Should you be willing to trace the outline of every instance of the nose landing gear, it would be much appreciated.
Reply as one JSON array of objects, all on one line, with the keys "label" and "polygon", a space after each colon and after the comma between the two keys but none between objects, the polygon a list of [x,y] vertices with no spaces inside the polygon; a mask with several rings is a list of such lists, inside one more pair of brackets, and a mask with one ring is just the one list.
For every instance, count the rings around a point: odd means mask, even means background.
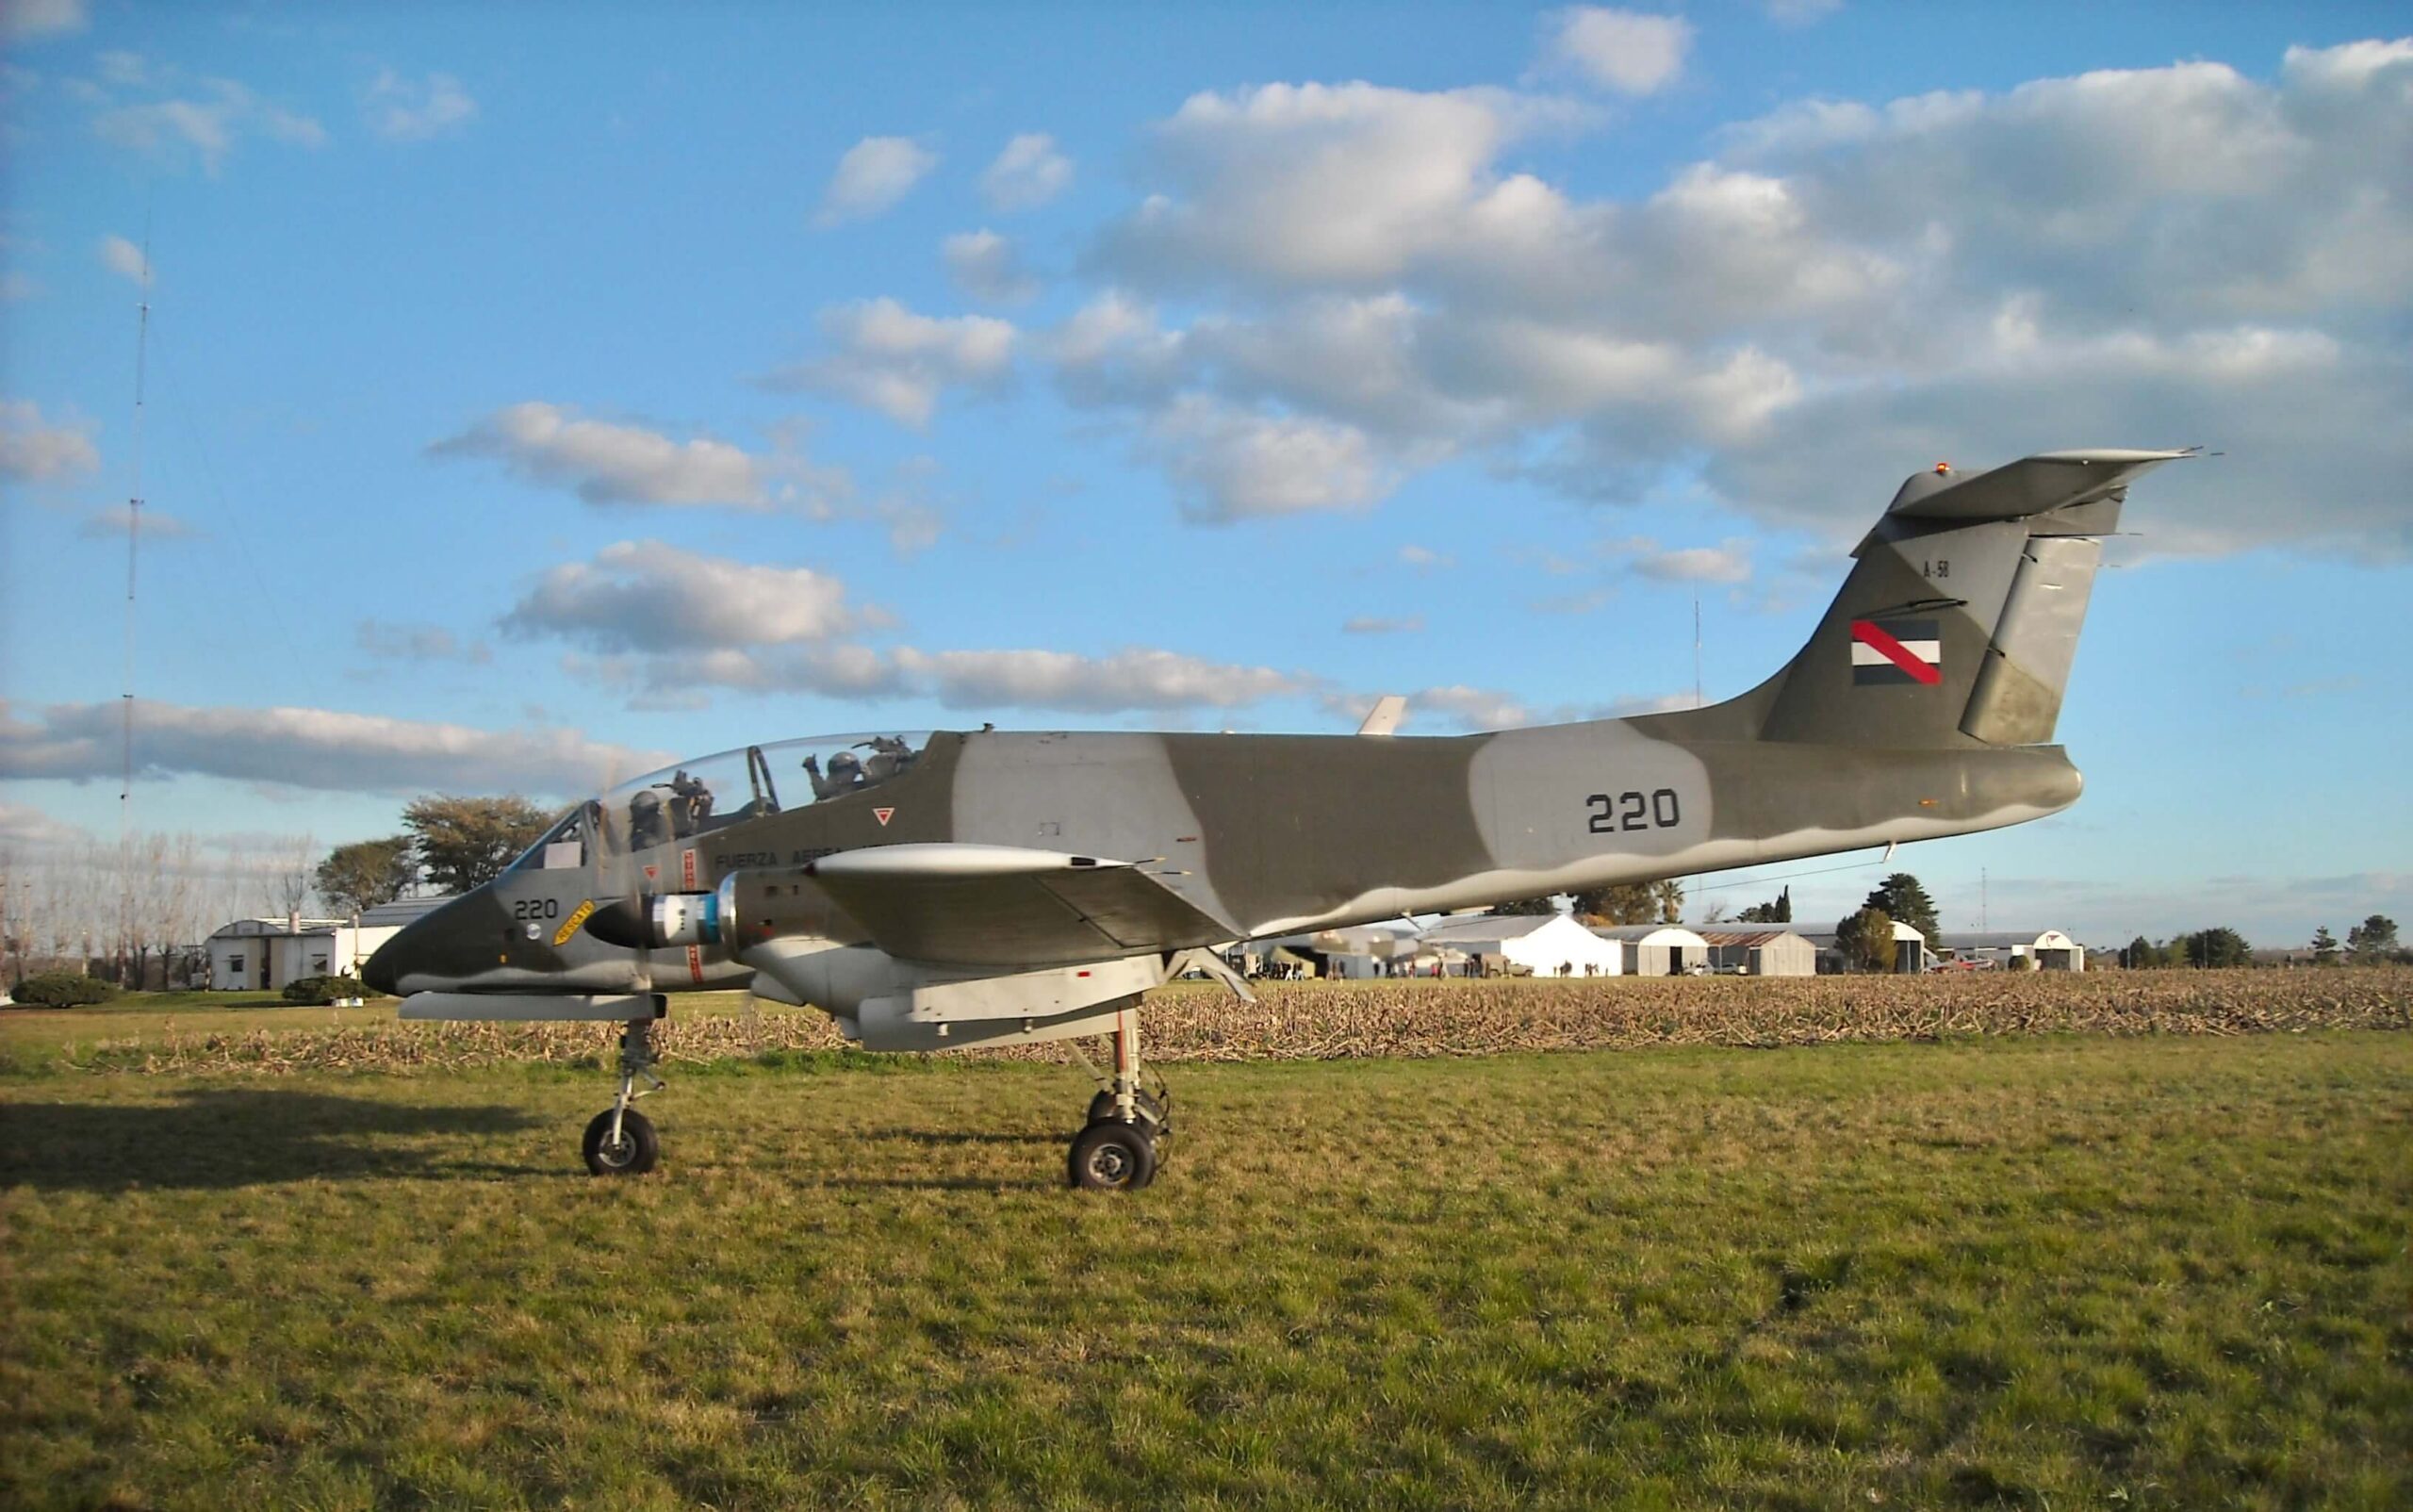
[{"label": "nose landing gear", "polygon": [[[596,1175],[641,1175],[655,1169],[660,1152],[658,1137],[649,1120],[630,1106],[637,1099],[666,1087],[651,1071],[657,1060],[651,1044],[653,1020],[647,1019],[629,1020],[620,1041],[621,1085],[613,1106],[595,1116],[584,1131],[583,1152],[588,1170]],[[640,1077],[649,1085],[640,1092],[636,1084]]]},{"label": "nose landing gear", "polygon": [[1137,1191],[1152,1183],[1159,1163],[1159,1142],[1170,1137],[1170,1092],[1154,1094],[1141,1088],[1137,1007],[1126,1003],[1116,1015],[1114,1075],[1097,1077],[1103,1085],[1089,1106],[1088,1122],[1072,1142],[1068,1160],[1068,1180],[1074,1187],[1092,1191]]}]

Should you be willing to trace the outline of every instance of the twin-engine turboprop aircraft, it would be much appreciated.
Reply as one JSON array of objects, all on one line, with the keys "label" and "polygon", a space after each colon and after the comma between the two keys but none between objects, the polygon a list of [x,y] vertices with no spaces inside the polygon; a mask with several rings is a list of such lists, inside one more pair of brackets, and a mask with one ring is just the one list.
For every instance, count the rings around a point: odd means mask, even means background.
[{"label": "twin-engine turboprop aircraft", "polygon": [[1141,1089],[1137,1008],[1143,993],[1195,966],[1247,993],[1213,948],[1230,942],[2005,827],[2061,811],[2079,796],[2080,776],[2051,739],[2100,552],[2133,478],[2185,451],[2054,452],[1965,477],[1944,466],[1911,477],[1859,549],[1846,584],[1799,654],[1740,698],[1695,710],[1455,737],[1392,737],[1381,713],[1356,736],[954,731],[782,742],[697,761],[580,804],[500,878],[413,922],[367,963],[369,984],[405,996],[402,1017],[624,1020],[620,1093],[585,1131],[585,1160],[598,1175],[648,1171],[659,1153],[651,1125],[630,1105],[653,1079],[650,1029],[674,992],[734,988],[831,1013],[845,1035],[870,1050],[923,1052],[1112,1033],[1115,1067],[1071,1146],[1070,1178],[1083,1188],[1141,1188],[1154,1177],[1168,1104]]}]

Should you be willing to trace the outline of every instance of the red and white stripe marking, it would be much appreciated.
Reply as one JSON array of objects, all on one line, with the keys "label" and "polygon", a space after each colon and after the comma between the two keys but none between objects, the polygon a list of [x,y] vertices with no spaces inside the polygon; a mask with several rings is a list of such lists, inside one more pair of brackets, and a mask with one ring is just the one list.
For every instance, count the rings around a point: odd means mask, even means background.
[{"label": "red and white stripe marking", "polygon": [[1932,685],[1941,682],[1941,643],[1939,638],[1899,640],[1873,622],[1859,619],[1852,623],[1851,661],[1853,666],[1895,666],[1920,682]]}]

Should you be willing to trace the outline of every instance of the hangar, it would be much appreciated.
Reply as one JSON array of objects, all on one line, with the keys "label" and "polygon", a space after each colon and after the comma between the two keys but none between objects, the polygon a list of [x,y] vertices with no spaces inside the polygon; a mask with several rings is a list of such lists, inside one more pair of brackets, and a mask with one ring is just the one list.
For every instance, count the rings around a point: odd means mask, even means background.
[{"label": "hangar", "polygon": [[1710,968],[1710,943],[1701,935],[1679,925],[1645,924],[1641,925],[1594,927],[1589,932],[1619,948],[1624,971],[1629,975],[1647,976],[1683,975]]},{"label": "hangar", "polygon": [[1704,929],[1698,931],[1709,946],[1711,965],[1715,969],[1755,976],[1809,976],[1816,974],[1818,949],[1811,941],[1788,929],[1748,930]]}]

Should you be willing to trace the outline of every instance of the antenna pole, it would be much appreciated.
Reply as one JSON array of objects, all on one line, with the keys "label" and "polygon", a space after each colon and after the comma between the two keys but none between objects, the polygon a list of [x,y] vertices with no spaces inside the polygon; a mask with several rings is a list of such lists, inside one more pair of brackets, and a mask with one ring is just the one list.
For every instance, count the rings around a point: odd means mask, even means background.
[{"label": "antenna pole", "polygon": [[1696,708],[1704,707],[1702,673],[1702,641],[1700,601],[1697,594],[1693,600],[1693,611],[1695,636]]},{"label": "antenna pole", "polygon": [[123,988],[133,953],[132,928],[132,863],[130,809],[133,781],[132,751],[139,538],[142,498],[142,444],[147,352],[150,225],[147,212],[140,267],[142,297],[138,304],[138,341],[132,424],[130,434],[131,486],[129,495],[123,649],[123,692],[122,696],[122,786],[120,799],[118,982]]}]

